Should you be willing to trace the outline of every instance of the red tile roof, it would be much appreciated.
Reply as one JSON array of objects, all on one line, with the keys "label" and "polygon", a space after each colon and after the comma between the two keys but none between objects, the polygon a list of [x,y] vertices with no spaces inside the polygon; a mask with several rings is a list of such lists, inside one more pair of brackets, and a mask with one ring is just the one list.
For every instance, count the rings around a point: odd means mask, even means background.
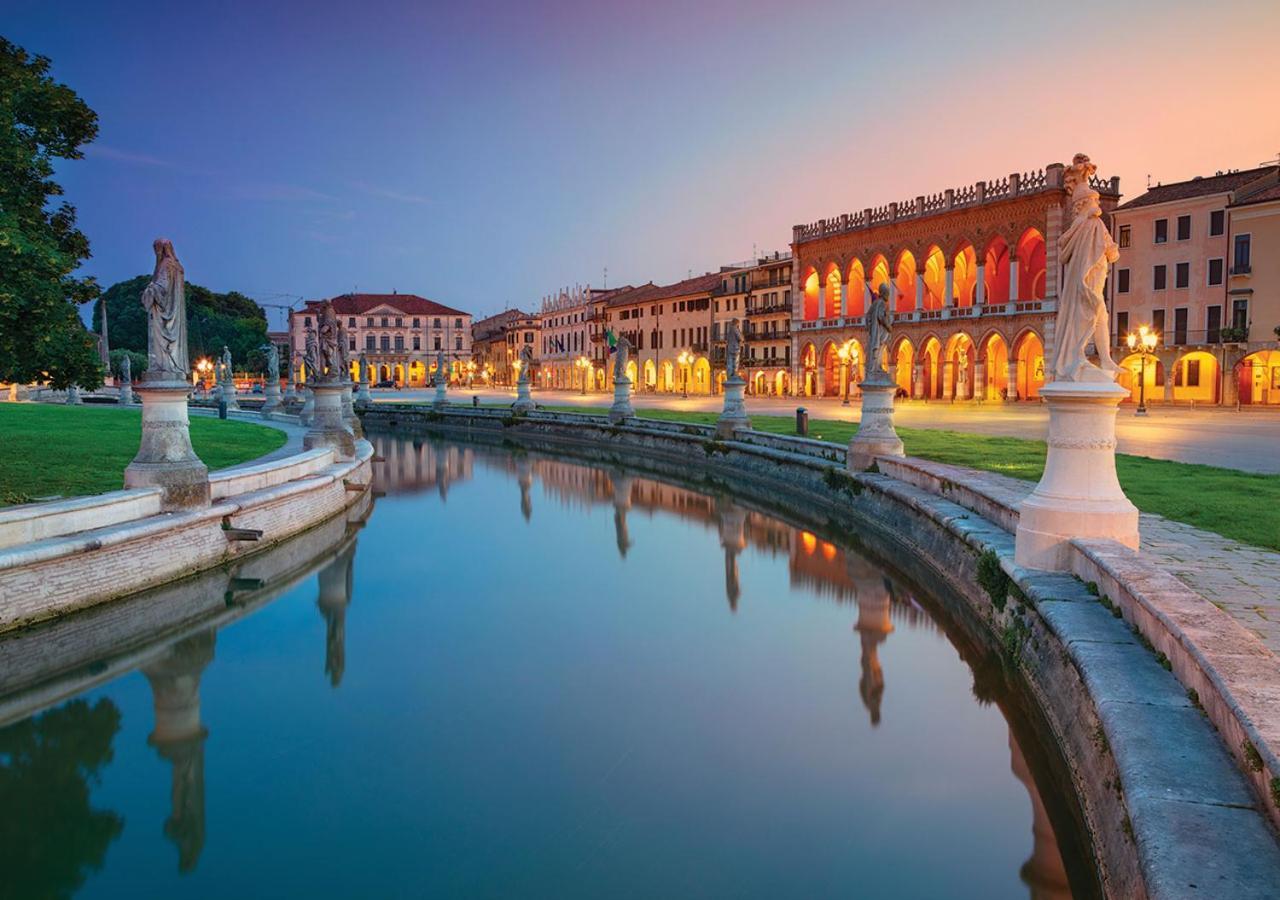
[{"label": "red tile roof", "polygon": [[1185,200],[1218,193],[1225,193],[1237,190],[1258,179],[1276,171],[1277,166],[1267,166],[1258,168],[1205,177],[1199,177],[1186,181],[1154,186],[1136,198],[1117,207],[1120,211],[1179,200]]},{"label": "red tile roof", "polygon": [[[380,306],[385,305],[409,315],[469,316],[470,314],[419,296],[410,294],[371,294],[359,293],[341,295],[331,298],[335,312],[340,315],[362,315]],[[308,301],[305,306],[309,309],[318,308],[323,301]]]},{"label": "red tile roof", "polygon": [[1238,197],[1230,206],[1236,207],[1271,201],[1280,200],[1280,183],[1276,183],[1257,191]]},{"label": "red tile roof", "polygon": [[669,285],[661,286],[650,283],[634,288],[621,290],[608,298],[608,305],[612,307],[644,302],[648,302],[702,293],[708,293],[716,288],[724,277],[723,273],[710,273],[683,280]]}]

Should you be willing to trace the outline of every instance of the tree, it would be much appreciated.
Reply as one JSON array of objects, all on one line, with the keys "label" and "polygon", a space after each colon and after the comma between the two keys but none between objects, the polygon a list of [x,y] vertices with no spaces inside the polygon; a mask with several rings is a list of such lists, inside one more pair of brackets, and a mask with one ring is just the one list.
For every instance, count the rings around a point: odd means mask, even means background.
[{"label": "tree", "polygon": [[[265,360],[258,349],[267,342],[267,323],[264,311],[250,298],[238,292],[219,293],[188,281],[186,287],[189,357],[193,362],[203,356],[214,357],[220,354],[224,345],[230,349],[236,369],[262,372]],[[147,349],[147,318],[139,299],[151,276],[141,275],[113,285],[103,292],[93,311],[93,327],[101,329],[102,303],[106,304],[112,346],[145,353]]]},{"label": "tree", "polygon": [[94,299],[99,289],[92,278],[77,278],[72,274],[89,254],[88,240],[76,227],[75,209],[69,203],[50,204],[64,190],[52,179],[54,159],[81,159],[80,146],[96,138],[98,127],[96,114],[68,87],[49,77],[50,59],[34,56],[0,36],[0,381],[23,382],[46,380],[56,388],[75,383],[91,389],[101,384],[102,374],[96,339],[83,328],[76,305]]}]

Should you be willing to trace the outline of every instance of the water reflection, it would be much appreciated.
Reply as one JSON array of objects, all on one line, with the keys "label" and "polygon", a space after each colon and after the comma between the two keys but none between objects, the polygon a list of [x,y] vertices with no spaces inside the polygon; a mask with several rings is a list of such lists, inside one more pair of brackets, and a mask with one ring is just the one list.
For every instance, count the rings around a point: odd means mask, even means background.
[{"label": "water reflection", "polygon": [[[98,866],[125,826],[120,814],[92,808],[89,788],[110,760],[121,715],[109,699],[70,699],[139,669],[150,687],[154,720],[147,742],[169,768],[169,809],[162,834],[176,848],[179,873],[196,871],[206,846],[205,761],[231,749],[213,741],[201,711],[201,682],[210,669],[230,664],[217,658],[218,631],[299,587],[313,594],[324,625],[324,680],[338,689],[346,671],[346,619],[355,595],[357,538],[370,510],[366,500],[351,513],[231,567],[0,641],[0,871],[22,873],[17,896],[71,895]],[[848,699],[873,728],[883,725],[897,662],[900,684],[913,660],[893,658],[897,632],[938,632],[938,627],[908,584],[891,576],[878,563],[810,530],[788,524],[749,503],[603,466],[583,465],[534,453],[375,436],[374,490],[395,497],[433,491],[445,505],[452,489],[488,472],[506,473],[501,503],[512,518],[516,501],[524,523],[531,522],[539,504],[611,515],[617,559],[634,569],[638,543],[655,535],[642,521],[668,516],[705,529],[723,553],[723,593],[729,616],[743,616],[764,598],[750,590],[752,576],[783,565],[791,591],[848,606]],[[1050,814],[1011,725],[1008,737],[1011,770],[1030,798],[1033,849],[1020,871],[1032,898],[1066,898],[1071,890]],[[990,696],[993,688],[975,686],[975,696]],[[858,656],[855,700],[852,655]]]}]

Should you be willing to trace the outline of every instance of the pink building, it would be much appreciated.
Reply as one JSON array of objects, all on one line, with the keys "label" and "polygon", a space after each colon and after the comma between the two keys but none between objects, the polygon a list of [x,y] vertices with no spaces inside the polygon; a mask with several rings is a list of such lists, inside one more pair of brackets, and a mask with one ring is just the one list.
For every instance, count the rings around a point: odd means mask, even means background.
[{"label": "pink building", "polygon": [[[1244,171],[1228,172],[1155,187],[1115,209],[1112,226],[1121,251],[1109,284],[1114,323],[1113,336],[1136,399],[1139,381],[1144,379],[1147,401],[1210,403],[1235,403],[1234,367],[1248,349],[1249,296],[1232,291],[1233,232],[1230,207],[1234,199],[1276,179],[1277,165]],[[1125,337],[1145,325],[1156,332],[1159,342],[1154,355],[1128,354]]]}]

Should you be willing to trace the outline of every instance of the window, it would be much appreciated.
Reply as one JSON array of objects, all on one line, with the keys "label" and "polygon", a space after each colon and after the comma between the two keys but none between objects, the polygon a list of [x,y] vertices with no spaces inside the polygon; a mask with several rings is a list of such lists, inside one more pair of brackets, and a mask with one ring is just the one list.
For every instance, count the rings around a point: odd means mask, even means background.
[{"label": "window", "polygon": [[1117,340],[1123,340],[1129,331],[1129,316],[1128,312],[1118,312],[1116,315],[1116,334]]},{"label": "window", "polygon": [[374,351],[376,348],[375,337],[372,335],[366,335],[366,350],[370,351]]},{"label": "window", "polygon": [[1175,288],[1189,288],[1189,262],[1181,262],[1176,264],[1175,269]]},{"label": "window", "polygon": [[306,327],[310,327],[312,323],[311,322],[311,316],[304,316],[304,324]]},{"label": "window", "polygon": [[524,344],[533,344],[533,332],[524,332]]},{"label": "window", "polygon": [[1233,247],[1234,247],[1232,274],[1246,274],[1250,272],[1250,266],[1251,234],[1239,234],[1235,236]]},{"label": "window", "polygon": [[462,329],[462,318],[455,318],[454,323],[454,329]]},{"label": "window", "polygon": [[373,317],[366,317],[366,327],[373,327],[374,323]]},{"label": "window", "polygon": [[1153,330],[1157,333],[1157,336],[1162,342],[1164,338],[1165,318],[1165,309],[1153,309],[1151,325]]},{"label": "window", "polygon": [[1233,300],[1232,315],[1232,327],[1242,329],[1248,327],[1248,300],[1245,298],[1238,298]]},{"label": "window", "polygon": [[383,335],[380,339],[380,347],[383,352],[389,352],[390,348],[390,341],[389,336]]},{"label": "window", "polygon": [[433,349],[438,350],[442,349],[441,344],[441,339],[438,335],[434,337],[433,343],[434,343]]},{"label": "window", "polygon": [[403,327],[403,318],[398,315],[395,319],[395,323],[396,327]]},{"label": "window", "polygon": [[1177,241],[1183,241],[1189,240],[1191,236],[1191,215],[1182,215],[1177,218]]},{"label": "window", "polygon": [[415,316],[412,320],[412,328],[420,328],[420,318]]},{"label": "window", "polygon": [[420,337],[416,335],[412,337],[412,349],[416,351],[421,350],[420,343]]},{"label": "window", "polygon": [[437,317],[433,321],[433,327],[437,329],[441,328],[441,319]]},{"label": "window", "polygon": [[1208,266],[1207,283],[1209,286],[1222,285],[1224,278],[1224,258],[1213,258],[1208,261]]},{"label": "window", "polygon": [[404,337],[401,335],[396,335],[394,338],[394,346],[396,351],[400,352],[404,350]]},{"label": "window", "polygon": [[1198,387],[1200,383],[1200,359],[1190,359],[1186,361],[1186,371],[1185,384],[1189,387]]},{"label": "window", "polygon": [[348,322],[348,328],[356,328],[356,319],[353,315],[353,317],[349,317]]},{"label": "window", "polygon": [[388,317],[384,316],[380,320],[381,327],[389,327],[389,321]]},{"label": "window", "polygon": [[1162,264],[1153,267],[1153,290],[1165,290],[1167,279],[1167,266]]},{"label": "window", "polygon": [[1130,247],[1131,237],[1131,225],[1120,225],[1118,233],[1118,245],[1121,249]]},{"label": "window", "polygon": [[462,337],[459,335],[455,337],[455,351],[462,351]]},{"label": "window", "polygon": [[1167,243],[1168,237],[1168,219],[1157,219],[1154,224],[1154,243],[1158,244]]},{"label": "window", "polygon": [[1216,343],[1220,342],[1220,334],[1222,306],[1208,306],[1206,323],[1207,327],[1206,331],[1208,343]]},{"label": "window", "polygon": [[1182,345],[1187,343],[1187,335],[1188,309],[1184,307],[1175,309],[1174,339],[1173,342],[1176,345]]},{"label": "window", "polygon": [[356,341],[354,337],[351,337],[348,342],[348,348],[351,352],[356,350]]},{"label": "window", "polygon": [[1215,210],[1210,213],[1209,222],[1209,232],[1210,236],[1221,236],[1225,231],[1225,210]]},{"label": "window", "polygon": [[1126,294],[1130,292],[1130,269],[1127,268],[1117,269],[1117,293]]}]

